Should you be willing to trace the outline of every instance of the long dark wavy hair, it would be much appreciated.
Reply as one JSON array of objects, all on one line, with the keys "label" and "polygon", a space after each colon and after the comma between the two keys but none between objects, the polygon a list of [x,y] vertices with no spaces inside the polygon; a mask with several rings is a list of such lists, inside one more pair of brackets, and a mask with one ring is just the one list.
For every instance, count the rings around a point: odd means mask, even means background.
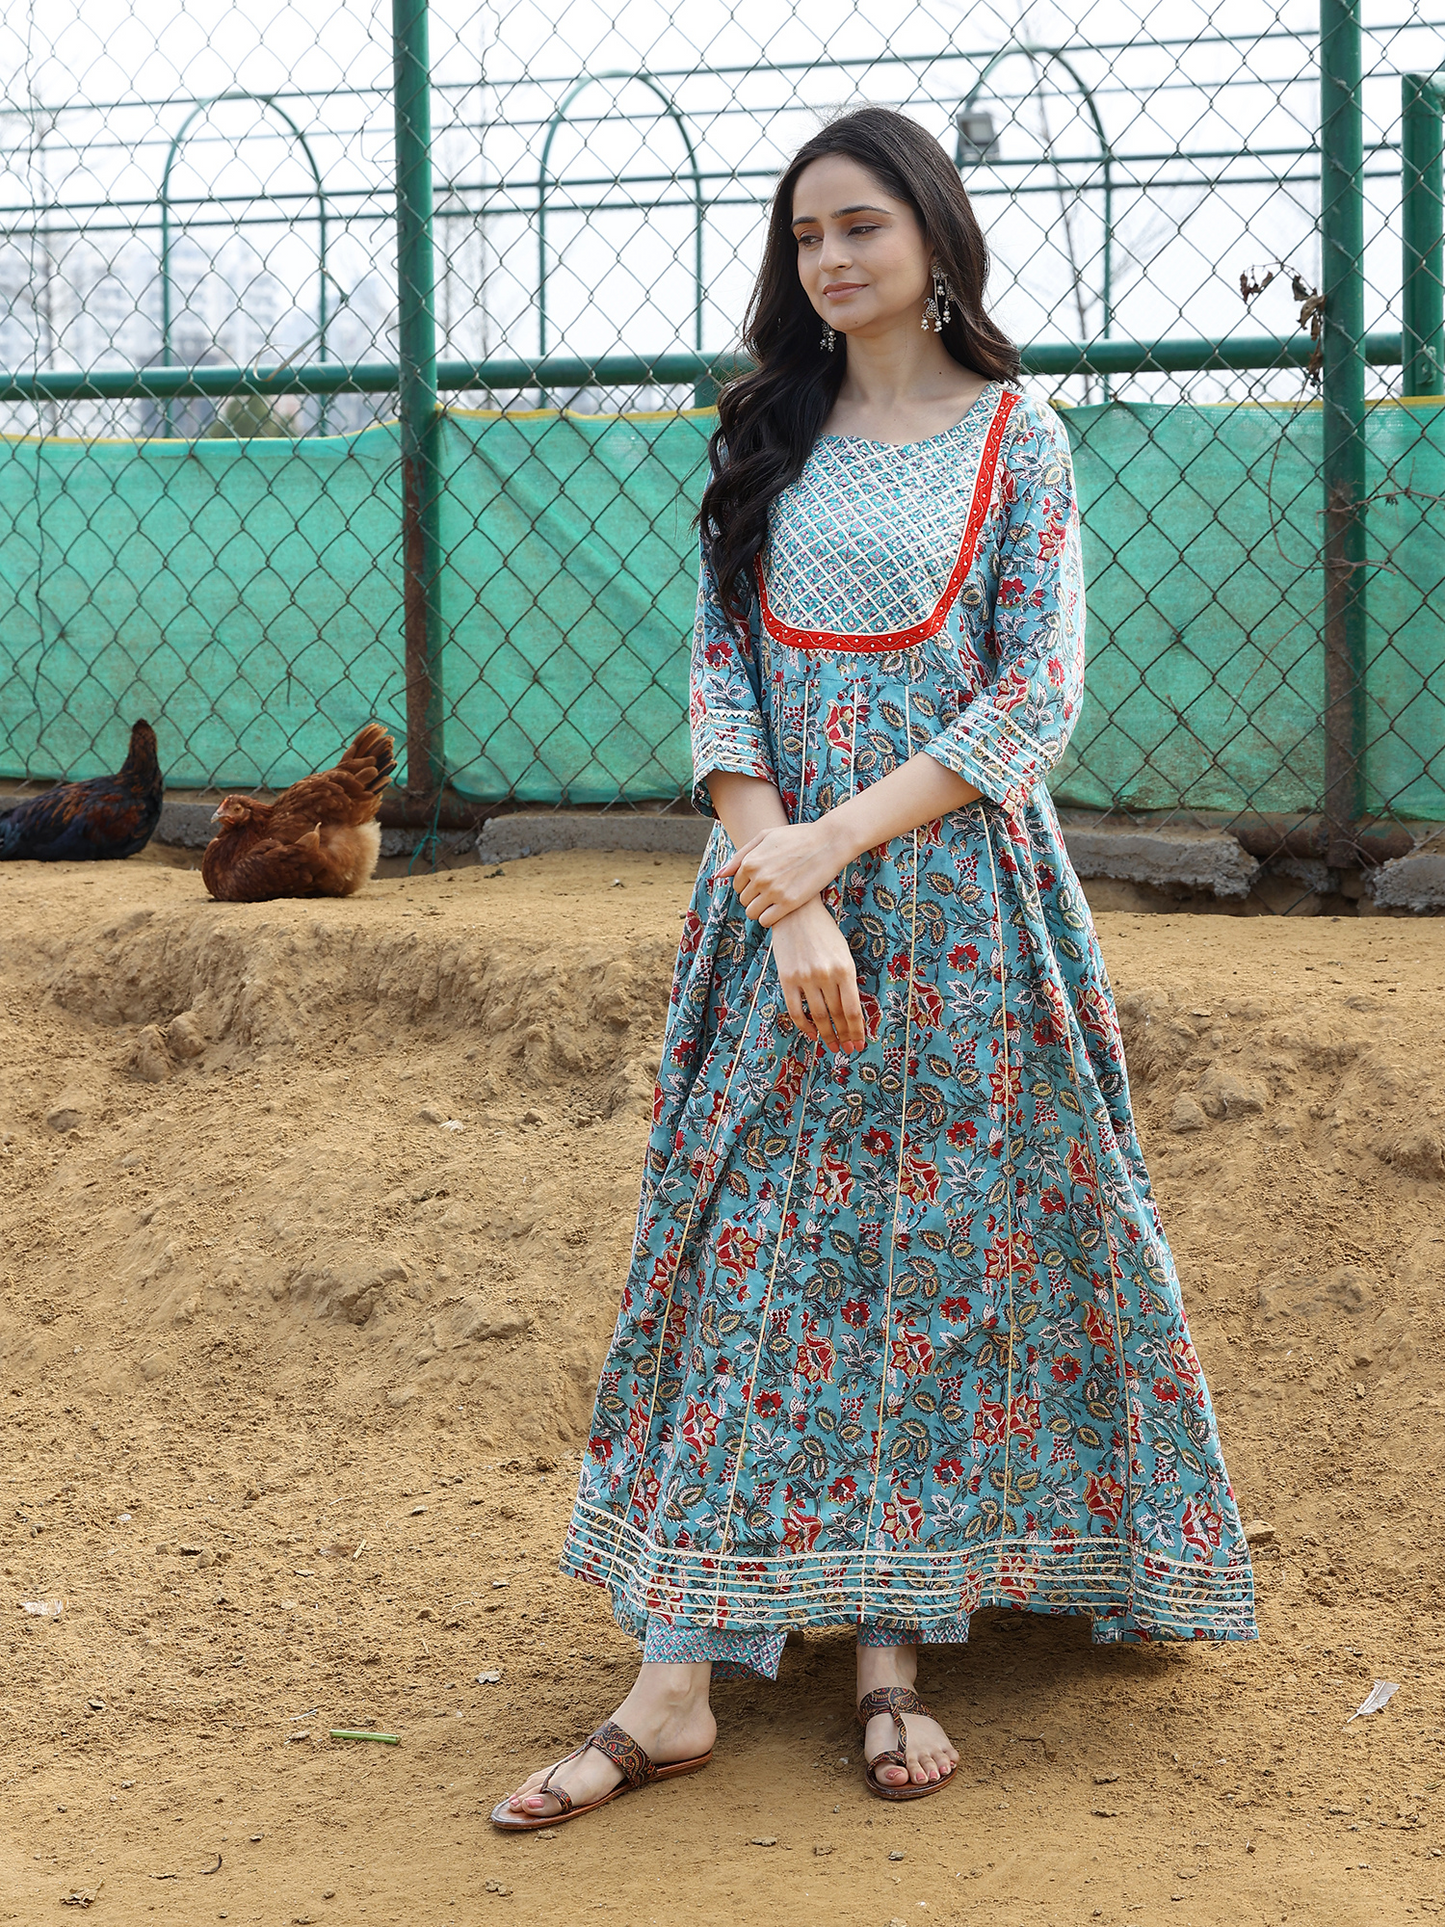
[{"label": "long dark wavy hair", "polygon": [[779,493],[799,476],[834,403],[846,369],[846,354],[820,352],[820,318],[799,282],[792,210],[796,181],[806,166],[826,155],[847,155],[867,170],[889,196],[910,206],[951,290],[951,318],[942,329],[942,343],[956,362],[988,378],[1007,379],[1018,373],[1018,351],[987,314],[982,300],[990,263],[986,242],[958,173],[937,141],[915,122],[890,108],[866,107],[834,119],[801,147],[780,179],[771,206],[763,259],[745,319],[740,345],[759,365],[724,388],[718,402],[718,426],[710,442],[711,475],[699,512],[702,536],[724,607],[739,622],[745,619],[751,566],[766,538],[770,506]]}]

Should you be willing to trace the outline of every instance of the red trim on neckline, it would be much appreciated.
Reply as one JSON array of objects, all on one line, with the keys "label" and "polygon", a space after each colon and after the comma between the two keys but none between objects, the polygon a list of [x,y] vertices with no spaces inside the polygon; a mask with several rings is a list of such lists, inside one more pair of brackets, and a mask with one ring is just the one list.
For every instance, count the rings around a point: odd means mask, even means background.
[{"label": "red trim on neckline", "polygon": [[877,634],[851,634],[797,629],[779,620],[770,607],[760,551],[754,562],[763,624],[774,641],[800,650],[827,650],[851,653],[882,653],[908,648],[931,638],[941,629],[971,567],[992,496],[994,476],[1007,422],[1015,404],[1022,398],[1018,393],[1005,390],[1001,395],[987,432],[957,558],[948,582],[932,613],[923,621],[901,631]]}]

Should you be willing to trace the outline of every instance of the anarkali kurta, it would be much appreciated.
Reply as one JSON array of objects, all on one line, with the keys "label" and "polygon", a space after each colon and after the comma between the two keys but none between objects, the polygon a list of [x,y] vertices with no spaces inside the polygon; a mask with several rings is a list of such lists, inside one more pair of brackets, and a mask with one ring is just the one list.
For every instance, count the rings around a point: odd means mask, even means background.
[{"label": "anarkali kurta", "polygon": [[699,807],[716,770],[774,782],[793,821],[810,821],[923,750],[978,788],[981,799],[855,860],[824,896],[853,950],[868,1036],[862,1052],[835,1057],[801,1036],[787,1015],[767,932],[748,920],[721,869],[732,847],[718,824],[704,856],[677,960],[629,1277],[601,1383],[562,1569],[609,1588],[619,1622],[636,1635],[708,1633],[706,1652],[772,1670],[787,1627],[859,1624],[874,1642],[962,1638],[982,1605],[1091,1616],[1095,1641],[1254,1637],[1251,1569],[1208,1398],[1134,1126],[1116,1012],[1093,927],[1044,781],[1075,724],[1082,693],[1085,603],[1069,444],[1053,411],[995,382],[952,431],[904,446],[826,435],[773,508],[746,639],[726,617],[704,564],[692,658],[692,735]]}]

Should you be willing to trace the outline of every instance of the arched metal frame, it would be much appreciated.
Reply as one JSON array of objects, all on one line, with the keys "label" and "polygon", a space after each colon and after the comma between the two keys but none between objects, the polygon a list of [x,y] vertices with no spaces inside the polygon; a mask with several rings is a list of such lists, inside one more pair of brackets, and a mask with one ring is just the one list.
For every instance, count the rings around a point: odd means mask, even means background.
[{"label": "arched metal frame", "polygon": [[[1013,57],[1028,58],[1030,62],[1057,63],[1069,75],[1086,106],[1097,136],[1103,168],[1103,247],[1101,299],[1102,311],[1100,338],[1110,337],[1112,322],[1113,177],[1114,153],[1093,93],[1069,57],[1061,49],[1035,46],[1025,42],[1014,42],[991,55],[982,68],[959,112],[964,113],[973,107],[993,69],[1004,60]],[[1105,400],[1109,399],[1110,385],[1106,376],[1104,383]]]},{"label": "arched metal frame", "polygon": [[553,141],[574,102],[589,87],[607,81],[638,82],[649,88],[662,104],[662,112],[675,124],[686,150],[693,184],[694,214],[694,284],[693,347],[701,351],[703,330],[703,277],[704,189],[696,152],[680,109],[655,78],[644,71],[611,70],[579,79],[567,93],[549,121],[541,157],[537,179],[539,357],[547,353],[547,316],[546,293],[548,272],[546,230],[548,167]]},{"label": "arched metal frame", "polygon": [[[273,95],[234,90],[196,102],[168,144],[158,196],[161,228],[159,273],[161,292],[161,363],[170,366],[173,289],[171,269],[171,219],[170,180],[175,159],[196,121],[222,103],[244,101],[261,105],[283,119],[307,158],[315,187],[318,227],[318,304],[317,361],[326,362],[327,298],[327,218],[325,189],[317,160],[306,134],[287,109]],[[163,436],[173,434],[169,401],[163,409]],[[324,432],[325,400],[317,426]]]}]

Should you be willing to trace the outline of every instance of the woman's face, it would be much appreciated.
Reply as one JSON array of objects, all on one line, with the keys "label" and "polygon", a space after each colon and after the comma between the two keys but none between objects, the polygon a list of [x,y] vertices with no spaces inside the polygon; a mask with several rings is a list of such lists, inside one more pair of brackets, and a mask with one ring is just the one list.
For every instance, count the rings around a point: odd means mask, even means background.
[{"label": "woman's face", "polygon": [[931,253],[911,206],[891,198],[865,168],[847,156],[829,155],[810,163],[799,176],[794,190],[793,231],[797,241],[799,279],[810,300],[826,324],[842,332],[868,337],[887,332],[906,317],[916,327],[931,287]]}]

